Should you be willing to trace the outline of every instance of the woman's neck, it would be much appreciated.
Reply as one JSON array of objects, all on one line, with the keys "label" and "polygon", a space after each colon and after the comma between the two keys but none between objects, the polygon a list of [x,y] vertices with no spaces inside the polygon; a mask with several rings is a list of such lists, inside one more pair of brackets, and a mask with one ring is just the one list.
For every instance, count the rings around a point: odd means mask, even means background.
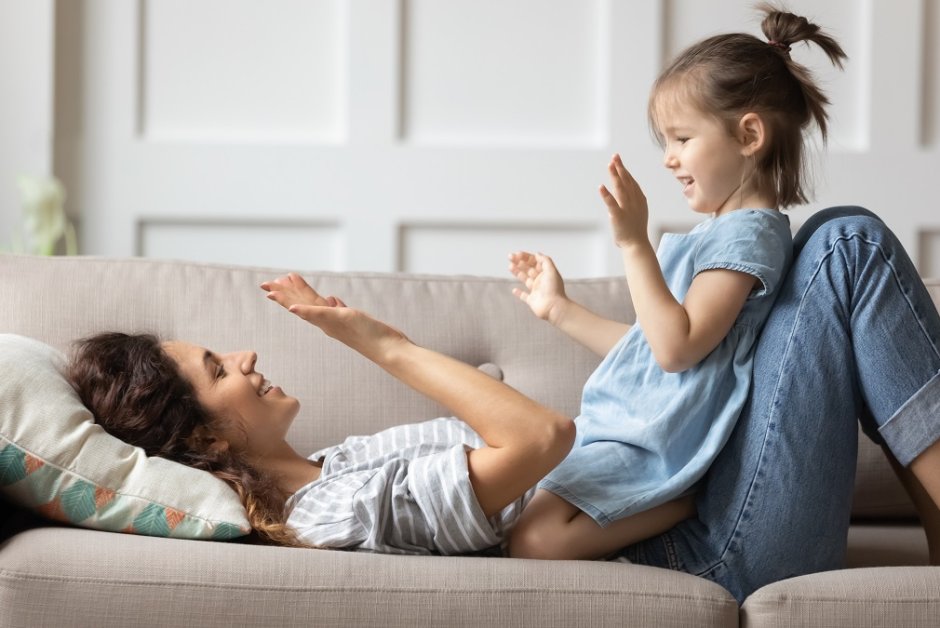
[{"label": "woman's neck", "polygon": [[299,454],[285,441],[277,451],[268,452],[265,456],[250,461],[252,465],[260,471],[277,479],[278,486],[287,494],[292,494],[304,486],[319,478],[321,471],[321,467]]}]

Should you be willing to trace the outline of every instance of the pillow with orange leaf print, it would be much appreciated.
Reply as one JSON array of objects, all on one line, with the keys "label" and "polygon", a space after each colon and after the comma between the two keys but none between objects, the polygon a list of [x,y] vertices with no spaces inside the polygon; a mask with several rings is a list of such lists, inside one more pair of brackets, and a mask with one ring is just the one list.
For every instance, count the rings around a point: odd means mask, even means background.
[{"label": "pillow with orange leaf print", "polygon": [[66,360],[61,352],[36,340],[13,334],[0,334],[0,455],[0,492],[10,501],[49,518],[89,528],[157,536],[198,539],[230,539],[250,532],[245,512],[235,492],[222,481],[207,473],[162,458],[146,456],[142,449],[124,443],[101,429],[64,376]]}]

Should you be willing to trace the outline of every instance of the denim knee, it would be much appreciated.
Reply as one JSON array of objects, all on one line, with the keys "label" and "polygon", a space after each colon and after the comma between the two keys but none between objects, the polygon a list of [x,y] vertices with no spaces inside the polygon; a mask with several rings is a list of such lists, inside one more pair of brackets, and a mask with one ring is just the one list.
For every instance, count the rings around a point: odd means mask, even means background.
[{"label": "denim knee", "polygon": [[821,210],[812,215],[802,226],[794,238],[794,254],[795,256],[818,231],[828,231],[838,228],[843,235],[847,227],[862,227],[870,233],[891,233],[883,221],[875,214],[869,210],[858,206],[839,206]]}]

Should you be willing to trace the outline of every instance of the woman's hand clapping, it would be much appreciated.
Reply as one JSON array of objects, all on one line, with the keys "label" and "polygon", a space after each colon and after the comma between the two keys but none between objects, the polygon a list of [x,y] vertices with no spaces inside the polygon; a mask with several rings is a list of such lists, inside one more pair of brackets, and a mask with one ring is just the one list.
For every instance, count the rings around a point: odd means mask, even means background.
[{"label": "woman's hand clapping", "polygon": [[300,318],[318,327],[327,335],[338,340],[372,360],[380,363],[391,356],[391,352],[397,344],[409,341],[403,333],[359,310],[347,307],[341,299],[333,296],[324,297],[319,294],[298,274],[290,273],[286,276],[261,283],[261,288],[267,292],[266,296]]}]

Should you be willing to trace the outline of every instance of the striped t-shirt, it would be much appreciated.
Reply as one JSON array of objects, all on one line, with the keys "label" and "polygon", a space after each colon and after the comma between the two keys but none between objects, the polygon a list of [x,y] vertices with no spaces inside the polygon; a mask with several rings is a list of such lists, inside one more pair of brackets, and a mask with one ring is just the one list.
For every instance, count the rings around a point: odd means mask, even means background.
[{"label": "striped t-shirt", "polygon": [[484,446],[482,439],[464,422],[452,417],[393,427],[371,436],[349,437],[341,444],[315,452],[308,459],[322,462],[321,477],[295,492],[286,505],[290,512],[287,522],[305,542],[321,547],[355,549],[397,554],[464,554],[501,546],[506,534],[533,493],[534,488],[493,517],[486,518],[474,494],[468,475],[467,450]]}]

